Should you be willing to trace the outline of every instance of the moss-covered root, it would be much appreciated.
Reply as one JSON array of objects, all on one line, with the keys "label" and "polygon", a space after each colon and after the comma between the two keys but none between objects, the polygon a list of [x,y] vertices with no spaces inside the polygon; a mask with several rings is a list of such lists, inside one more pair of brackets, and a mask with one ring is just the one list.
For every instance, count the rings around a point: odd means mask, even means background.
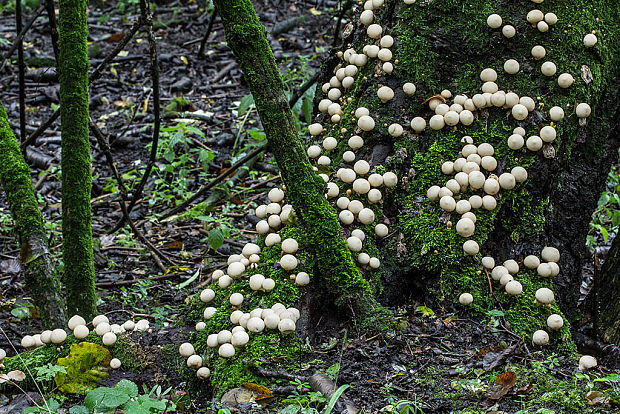
[{"label": "moss-covered root", "polygon": [[96,311],[90,200],[92,182],[88,130],[88,74],[89,64],[87,54],[87,0],[59,0],[59,32],[60,48],[59,71],[60,88],[62,148],[61,158],[62,178],[63,256],[65,266],[65,279],[68,311],[72,314],[80,314],[88,320]]},{"label": "moss-covered root", "polygon": [[64,305],[60,292],[60,285],[48,248],[42,216],[38,207],[30,176],[30,170],[23,158],[14,135],[9,126],[5,109],[0,102],[0,183],[4,189],[15,225],[21,248],[21,258],[24,268],[26,283],[40,313],[43,324],[47,327],[55,327],[64,325],[65,320]]},{"label": "moss-covered root", "polygon": [[284,89],[280,74],[265,34],[265,29],[258,19],[250,0],[216,0],[215,3],[224,24],[228,44],[233,50],[251,90],[272,151],[278,163],[289,198],[306,229],[309,240],[316,255],[319,271],[323,277],[324,285],[341,300],[350,300],[356,309],[368,311],[377,306],[371,288],[354,263],[342,237],[342,231],[335,213],[324,197],[325,187],[323,181],[312,169],[301,141],[298,136],[291,112],[284,94]]}]

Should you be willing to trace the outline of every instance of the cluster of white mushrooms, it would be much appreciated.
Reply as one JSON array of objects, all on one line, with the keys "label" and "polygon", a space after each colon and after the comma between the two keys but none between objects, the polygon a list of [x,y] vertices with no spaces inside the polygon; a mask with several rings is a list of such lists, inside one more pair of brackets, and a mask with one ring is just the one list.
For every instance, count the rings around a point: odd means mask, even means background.
[{"label": "cluster of white mushrooms", "polygon": [[[141,319],[136,322],[132,320],[128,320],[121,324],[111,324],[107,316],[103,315],[97,315],[91,322],[94,332],[101,337],[103,344],[108,347],[114,346],[117,341],[117,334],[128,333],[135,331],[140,332],[149,330],[150,326],[149,320]],[[68,336],[67,331],[61,328],[50,330],[45,330],[40,333],[32,335],[25,335],[21,340],[21,346],[28,351],[47,345],[56,346],[61,346],[66,340]],[[82,316],[74,315],[69,320],[67,324],[69,330],[76,339],[85,339],[91,332],[86,321]],[[117,369],[121,367],[121,361],[116,358],[112,358],[109,365],[113,369]],[[6,352],[0,348],[0,365],[6,356]]]}]

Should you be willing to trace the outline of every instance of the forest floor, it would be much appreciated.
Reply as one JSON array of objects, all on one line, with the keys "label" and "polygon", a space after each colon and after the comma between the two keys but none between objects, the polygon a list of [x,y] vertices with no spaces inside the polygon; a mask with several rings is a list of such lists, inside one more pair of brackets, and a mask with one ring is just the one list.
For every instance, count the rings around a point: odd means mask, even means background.
[{"label": "forest floor", "polygon": [[[240,70],[225,42],[222,24],[216,19],[202,58],[197,53],[211,13],[201,2],[175,2],[154,8],[154,26],[161,68],[162,126],[157,159],[143,196],[131,215],[141,232],[164,254],[162,258],[145,246],[127,226],[108,234],[121,217],[118,187],[94,138],[92,209],[99,310],[113,319],[149,318],[153,330],[135,337],[137,356],[147,368],[139,372],[121,369],[101,384],[105,386],[127,378],[139,384],[172,386],[169,396],[182,412],[216,412],[221,403],[207,386],[195,395],[189,392],[181,362],[151,357],[160,344],[178,344],[187,340],[195,322],[184,318],[191,296],[207,285],[211,271],[226,264],[226,258],[255,237],[253,209],[266,198],[266,189],[278,186],[278,166],[268,157],[250,162],[207,193],[199,207],[165,221],[157,218],[225,171],[228,167],[262,144],[264,137]],[[402,306],[393,308],[397,330],[370,336],[330,324],[317,327],[306,341],[297,368],[284,376],[274,372],[270,386],[277,398],[258,399],[261,404],[246,402],[229,407],[240,412],[317,412],[327,401],[308,387],[308,378],[321,371],[338,385],[351,384],[342,399],[367,412],[531,412],[550,413],[615,412],[620,402],[620,376],[612,369],[620,360],[609,355],[592,373],[579,374],[574,357],[533,350],[509,329],[499,312],[476,321],[465,311],[455,314],[427,307],[422,292],[403,299]],[[147,35],[141,30],[91,87],[91,117],[112,142],[112,154],[127,187],[136,188],[149,157],[153,118]],[[290,94],[314,75],[333,42],[337,1],[265,1],[254,4],[267,29],[282,31],[270,40]],[[0,346],[11,355],[20,347],[20,337],[41,331],[40,323],[24,285],[10,215],[4,196],[0,193],[0,326],[7,335],[0,337]],[[29,134],[52,114],[58,102],[58,83],[45,13],[41,14],[25,38],[27,123]],[[53,255],[61,269],[60,136],[58,120],[34,142],[27,156],[48,227]],[[138,15],[135,0],[89,4],[89,54],[94,67],[116,46]],[[19,132],[17,67],[13,61],[0,74],[0,94],[17,136]],[[6,53],[16,36],[13,11],[0,9],[0,53]],[[0,389],[0,413],[17,413],[31,404],[22,393]],[[314,88],[309,89],[294,108],[302,126],[309,120]],[[591,237],[599,252],[604,253],[611,240],[597,232]],[[25,22],[34,16],[34,10],[26,9]],[[69,406],[74,399],[64,399],[63,406]],[[56,400],[64,398],[49,390]]]}]

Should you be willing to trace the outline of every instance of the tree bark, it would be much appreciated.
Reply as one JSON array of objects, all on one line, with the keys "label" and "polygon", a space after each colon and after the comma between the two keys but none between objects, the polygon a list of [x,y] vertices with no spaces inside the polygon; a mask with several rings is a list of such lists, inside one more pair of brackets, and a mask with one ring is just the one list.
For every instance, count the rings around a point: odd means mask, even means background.
[{"label": "tree bark", "polygon": [[21,246],[20,259],[23,265],[26,284],[34,300],[35,305],[39,311],[43,325],[47,328],[54,328],[65,324],[64,302],[61,295],[60,283],[49,251],[42,215],[38,207],[30,175],[30,169],[23,158],[17,141],[9,126],[6,111],[0,103],[0,183],[4,189],[15,225],[16,232]]},{"label": "tree bark", "polygon": [[62,178],[63,257],[65,268],[64,278],[67,294],[67,306],[70,314],[78,314],[88,320],[96,314],[96,304],[90,200],[92,183],[88,129],[88,74],[89,64],[87,54],[87,2],[83,0],[60,0],[59,5],[59,48],[60,58],[58,63],[60,87],[60,105],[62,144],[61,156]]},{"label": "tree bark", "polygon": [[287,192],[287,197],[303,224],[317,260],[317,266],[324,285],[334,296],[337,302],[350,304],[359,312],[369,315],[376,309],[373,291],[356,266],[344,241],[342,230],[334,210],[325,198],[325,184],[312,168],[301,140],[298,135],[293,116],[284,93],[284,85],[267,39],[264,26],[259,22],[251,2],[247,0],[216,0],[215,5],[224,25],[228,44],[235,54],[251,91],[272,152],[276,158]]},{"label": "tree bark", "polygon": [[600,276],[596,282],[598,286],[598,301],[600,310],[600,314],[598,322],[602,329],[602,337],[604,341],[620,346],[620,238],[617,234],[609,251],[606,259],[601,269]]}]

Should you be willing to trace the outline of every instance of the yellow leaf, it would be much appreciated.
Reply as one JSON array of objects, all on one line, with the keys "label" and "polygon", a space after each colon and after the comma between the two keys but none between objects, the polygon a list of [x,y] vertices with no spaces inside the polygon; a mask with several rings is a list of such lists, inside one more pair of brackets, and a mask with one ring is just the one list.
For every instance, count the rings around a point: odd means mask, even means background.
[{"label": "yellow leaf", "polygon": [[186,65],[188,65],[188,63],[189,63],[187,58],[184,56],[180,56],[181,61]]},{"label": "yellow leaf", "polygon": [[321,11],[317,10],[313,7],[312,9],[311,7],[309,11],[312,12],[310,13],[316,16],[321,15],[322,13]]}]

